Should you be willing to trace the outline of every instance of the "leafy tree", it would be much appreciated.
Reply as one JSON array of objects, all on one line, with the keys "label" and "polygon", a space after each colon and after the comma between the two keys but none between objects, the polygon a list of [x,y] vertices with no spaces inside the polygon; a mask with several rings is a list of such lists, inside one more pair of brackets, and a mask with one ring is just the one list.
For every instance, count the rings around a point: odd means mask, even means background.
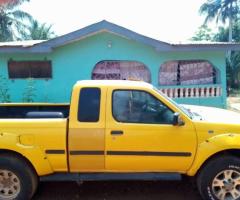
[{"label": "leafy tree", "polygon": [[6,41],[19,40],[20,38],[20,32],[23,32],[26,28],[26,20],[32,20],[32,16],[29,14],[25,12],[18,9],[17,9],[19,5],[20,5],[24,2],[30,0],[11,0],[5,1],[7,0],[3,1],[6,3],[0,3],[0,41]]},{"label": "leafy tree", "polygon": [[213,38],[213,34],[211,29],[206,26],[208,25],[203,24],[205,25],[203,25],[199,27],[197,33],[196,31],[195,36],[192,37],[191,40],[196,41],[211,41]]},{"label": "leafy tree", "polygon": [[35,83],[34,79],[30,78],[27,81],[27,85],[23,93],[23,97],[22,101],[25,102],[34,102],[34,98],[36,97],[35,91],[36,93]]},{"label": "leafy tree", "polygon": [[229,36],[228,41],[232,42],[232,28],[233,20],[237,18],[237,15],[239,11],[239,0],[207,0],[207,2],[203,4],[200,8],[200,14],[202,14],[206,15],[205,22],[205,24],[215,19],[218,24],[218,22],[219,20],[224,23],[225,23],[227,19],[229,23],[228,25],[229,29]]},{"label": "leafy tree", "polygon": [[[227,42],[228,40],[228,36],[229,30],[228,26],[227,28],[220,26],[218,29],[218,31],[215,35],[214,33],[213,40],[216,41],[223,42]],[[240,20],[235,20],[233,24],[233,41],[236,42],[240,42]]]},{"label": "leafy tree", "polygon": [[[239,4],[240,6],[240,0],[207,0],[207,2],[202,5],[199,10],[200,14],[206,15],[205,21],[204,24],[207,24],[209,21],[216,20],[216,24],[220,21],[225,24],[227,20],[228,22],[228,26],[227,28],[221,27],[219,28],[218,33],[217,33],[213,36],[213,40],[216,41],[224,42],[229,41],[229,42],[236,41],[240,41],[239,38],[239,31],[240,27],[238,21],[239,14],[240,9]],[[230,87],[238,87],[239,83],[238,83],[240,70],[238,64],[240,60],[239,54],[240,53],[236,52],[231,53],[231,51],[228,52],[227,61],[227,75],[228,83]]]},{"label": "leafy tree", "polygon": [[10,93],[9,94],[9,89],[8,85],[9,85],[7,78],[6,78],[2,75],[0,75],[0,101],[3,103],[7,103],[11,102]]},{"label": "leafy tree", "polygon": [[36,20],[32,20],[31,19],[30,24],[27,29],[28,30],[23,30],[21,33],[23,39],[26,40],[47,40],[52,38],[56,36],[53,30],[52,29],[52,25],[48,25],[45,23],[41,23]]},{"label": "leafy tree", "polygon": [[231,61],[230,63],[227,59],[227,82],[229,87],[232,88],[238,88],[239,90],[240,84],[240,53],[235,51],[231,53]]},{"label": "leafy tree", "polygon": [[[227,79],[229,87],[234,88],[239,88],[240,86],[240,52],[238,51],[233,51],[230,56],[230,61],[228,58],[227,63]],[[213,40],[216,41],[223,42],[227,42],[228,40],[228,38],[229,28],[221,27],[219,27],[218,32],[214,35]],[[238,42],[240,42],[240,19],[233,22],[233,41]]]},{"label": "leafy tree", "polygon": [[[240,52],[234,50],[231,54],[230,59],[227,59],[226,61],[227,77],[228,87],[235,88],[239,88],[240,86]],[[200,41],[201,40],[206,40],[205,38],[209,36],[210,34],[211,38],[209,41],[227,42],[228,40],[229,28],[227,27],[220,26],[217,31],[218,32],[214,33],[208,29],[205,29],[209,31],[202,31],[202,29],[200,26],[199,30],[201,31],[196,32],[195,36],[192,37],[192,40]],[[233,41],[238,42],[240,42],[240,19],[234,21],[233,26]]]}]

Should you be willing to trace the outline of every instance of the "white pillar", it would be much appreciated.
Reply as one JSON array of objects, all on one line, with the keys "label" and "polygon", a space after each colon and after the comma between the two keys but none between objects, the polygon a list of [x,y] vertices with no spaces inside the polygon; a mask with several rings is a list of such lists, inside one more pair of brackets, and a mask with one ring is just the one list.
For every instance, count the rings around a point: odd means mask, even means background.
[{"label": "white pillar", "polygon": [[206,87],[206,97],[209,97],[209,87]]},{"label": "white pillar", "polygon": [[190,90],[190,97],[194,97],[194,88],[190,88],[191,92]]},{"label": "white pillar", "polygon": [[173,88],[169,88],[169,97],[172,98],[173,96]]},{"label": "white pillar", "polygon": [[180,88],[180,97],[183,97],[183,88]]}]

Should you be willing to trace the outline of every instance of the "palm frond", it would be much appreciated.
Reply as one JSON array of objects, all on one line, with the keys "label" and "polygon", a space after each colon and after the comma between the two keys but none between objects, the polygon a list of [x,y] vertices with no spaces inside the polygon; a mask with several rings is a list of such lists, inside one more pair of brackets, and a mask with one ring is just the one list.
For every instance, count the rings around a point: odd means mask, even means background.
[{"label": "palm frond", "polygon": [[19,10],[15,10],[10,13],[12,14],[14,18],[21,20],[29,20],[27,21],[31,22],[33,21],[33,17],[29,14],[26,12]]},{"label": "palm frond", "polygon": [[0,10],[0,40],[2,41],[21,40],[21,38],[24,32],[27,32],[28,34],[29,24],[33,21],[33,17],[29,14],[23,11],[16,9],[11,9],[1,10],[1,7]]},{"label": "palm frond", "polygon": [[221,20],[224,24],[228,18],[231,16],[233,17],[237,15],[239,11],[239,0],[209,0],[201,6],[199,10],[199,13],[202,15],[206,15],[204,23],[206,24],[207,23],[215,19],[217,24]]},{"label": "palm frond", "polygon": [[52,31],[52,25],[49,25],[45,23],[41,23],[36,20],[34,20],[29,27],[28,31],[29,31],[28,39],[29,38],[33,40],[40,39],[45,40],[53,38],[55,35],[54,31]]}]

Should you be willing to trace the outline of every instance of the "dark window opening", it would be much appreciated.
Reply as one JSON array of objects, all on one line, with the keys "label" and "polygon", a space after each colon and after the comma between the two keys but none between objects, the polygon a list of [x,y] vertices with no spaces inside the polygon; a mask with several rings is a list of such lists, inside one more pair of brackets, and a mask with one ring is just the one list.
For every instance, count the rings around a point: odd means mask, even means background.
[{"label": "dark window opening", "polygon": [[100,105],[100,100],[101,92],[99,88],[82,88],[80,92],[79,101],[78,116],[78,120],[81,122],[97,122],[99,121]]},{"label": "dark window opening", "polygon": [[49,79],[47,78],[52,78],[52,66],[51,61],[9,61],[8,64],[8,71],[9,77],[10,79],[27,78],[44,78]]}]

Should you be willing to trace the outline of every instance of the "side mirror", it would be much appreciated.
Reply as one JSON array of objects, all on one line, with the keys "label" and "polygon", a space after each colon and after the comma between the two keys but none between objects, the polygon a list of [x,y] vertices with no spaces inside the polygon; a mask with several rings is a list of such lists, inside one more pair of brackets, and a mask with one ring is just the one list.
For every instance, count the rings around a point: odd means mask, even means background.
[{"label": "side mirror", "polygon": [[173,118],[173,125],[176,126],[183,126],[185,124],[181,117],[179,113],[174,113]]}]

